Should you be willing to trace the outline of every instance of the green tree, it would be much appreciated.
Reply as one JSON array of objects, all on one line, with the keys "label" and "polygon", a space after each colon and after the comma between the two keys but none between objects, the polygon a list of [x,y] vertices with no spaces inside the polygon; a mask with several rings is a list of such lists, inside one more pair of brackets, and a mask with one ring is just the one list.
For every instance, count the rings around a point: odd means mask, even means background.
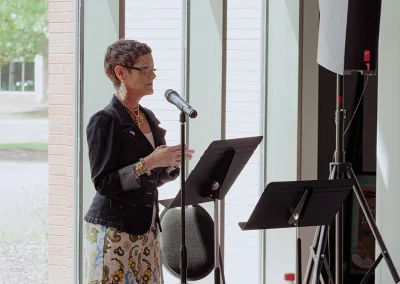
[{"label": "green tree", "polygon": [[26,61],[31,61],[36,54],[45,54],[47,49],[48,25],[47,0],[0,0],[0,67],[6,64],[13,62],[13,60],[22,58]]}]

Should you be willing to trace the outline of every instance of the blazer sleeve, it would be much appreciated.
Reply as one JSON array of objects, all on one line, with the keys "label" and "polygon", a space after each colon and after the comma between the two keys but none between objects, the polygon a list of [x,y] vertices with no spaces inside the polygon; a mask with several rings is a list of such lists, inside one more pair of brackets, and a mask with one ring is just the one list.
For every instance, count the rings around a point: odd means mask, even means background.
[{"label": "blazer sleeve", "polygon": [[157,183],[157,187],[159,187],[163,185],[168,182],[175,180],[180,174],[180,168],[178,167],[174,168],[170,168],[166,167],[168,168],[163,168],[163,170],[160,175]]},{"label": "blazer sleeve", "polygon": [[113,117],[104,111],[100,111],[91,117],[86,130],[87,134],[88,151],[91,173],[91,178],[96,190],[100,195],[109,196],[136,189],[140,187],[140,178],[135,180],[135,163],[122,168],[118,167],[120,148],[121,131],[119,131],[119,126]]}]

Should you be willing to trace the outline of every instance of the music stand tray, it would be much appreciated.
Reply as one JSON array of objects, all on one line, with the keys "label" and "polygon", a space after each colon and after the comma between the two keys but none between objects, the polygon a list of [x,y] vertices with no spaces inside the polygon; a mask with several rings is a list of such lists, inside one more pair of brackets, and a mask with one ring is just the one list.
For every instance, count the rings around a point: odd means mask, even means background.
[{"label": "music stand tray", "polygon": [[[185,186],[186,190],[186,196],[185,205],[193,205],[207,202],[211,202],[216,199],[220,200],[224,198],[235,181],[262,140],[262,136],[251,137],[213,141],[206,150],[195,167],[187,178]],[[179,191],[175,198],[171,199],[160,200],[159,203],[168,208],[172,208],[180,206],[181,198],[181,191]],[[218,184],[218,190],[213,190],[216,181]],[[214,198],[214,191],[218,191],[218,197]]]},{"label": "music stand tray", "polygon": [[[354,184],[354,180],[350,179],[343,179],[341,180],[316,180],[302,181],[272,182],[267,185],[247,222],[240,222],[239,225],[242,230],[250,230],[271,229],[314,226],[329,225],[333,220],[335,216],[350,193]],[[296,243],[296,283],[301,284],[301,241],[299,236],[297,236]]]},{"label": "music stand tray", "polygon": [[[326,225],[331,223],[341,206],[351,191],[354,184],[354,180],[327,180],[305,181],[272,182],[268,184],[251,215],[247,222],[240,222],[239,225],[242,230],[269,229]],[[293,213],[297,213],[300,215],[297,222],[290,222]],[[298,202],[302,207],[300,212],[294,212]]]}]

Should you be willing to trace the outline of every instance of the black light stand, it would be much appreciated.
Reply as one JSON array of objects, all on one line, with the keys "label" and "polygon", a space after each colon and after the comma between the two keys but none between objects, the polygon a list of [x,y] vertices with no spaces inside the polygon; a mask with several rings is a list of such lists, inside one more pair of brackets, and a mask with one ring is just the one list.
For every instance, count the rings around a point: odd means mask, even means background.
[{"label": "black light stand", "polygon": [[[382,237],[377,226],[374,218],[361,189],[350,163],[345,162],[344,139],[344,120],[346,116],[346,112],[344,108],[343,83],[343,76],[338,74],[337,77],[337,97],[335,117],[336,131],[336,148],[334,154],[334,162],[330,163],[330,175],[329,179],[341,179],[348,178],[354,180],[353,191],[356,197],[374,236],[381,250],[380,254],[363,279],[361,284],[366,284],[369,278],[377,266],[383,258],[386,262],[395,283],[400,283],[400,278],[393,263]],[[328,283],[333,284],[333,282],[325,255],[326,245],[328,237],[328,226],[325,225],[317,228],[313,244],[311,248],[311,252],[304,280],[304,284],[308,284],[310,279],[314,260],[315,264],[312,276],[312,284],[322,283],[325,283],[321,274],[323,263],[329,278]],[[335,284],[343,284],[343,205],[336,216],[335,224],[336,226],[335,261]]]},{"label": "black light stand", "polygon": [[186,169],[185,160],[185,148],[186,142],[185,144],[186,132],[185,134],[186,120],[185,113],[181,111],[180,115],[181,131],[181,172],[180,176],[181,182],[181,242],[182,240],[181,247],[181,263],[180,268],[181,284],[187,284],[187,258],[186,239],[185,232],[186,230],[185,225],[185,210],[186,198],[185,183],[186,185],[185,178],[185,167]]}]

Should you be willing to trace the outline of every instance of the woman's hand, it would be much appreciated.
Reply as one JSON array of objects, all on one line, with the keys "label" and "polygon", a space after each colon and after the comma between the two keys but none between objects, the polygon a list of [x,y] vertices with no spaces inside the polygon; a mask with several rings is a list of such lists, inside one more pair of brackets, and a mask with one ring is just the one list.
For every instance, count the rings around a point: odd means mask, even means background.
[{"label": "woman's hand", "polygon": [[[181,145],[169,146],[162,145],[158,147],[148,156],[143,159],[146,166],[149,171],[155,168],[162,167],[173,167],[180,166],[182,161],[181,154]],[[194,150],[189,150],[186,144],[185,149],[185,160],[191,160],[194,154]]]}]

